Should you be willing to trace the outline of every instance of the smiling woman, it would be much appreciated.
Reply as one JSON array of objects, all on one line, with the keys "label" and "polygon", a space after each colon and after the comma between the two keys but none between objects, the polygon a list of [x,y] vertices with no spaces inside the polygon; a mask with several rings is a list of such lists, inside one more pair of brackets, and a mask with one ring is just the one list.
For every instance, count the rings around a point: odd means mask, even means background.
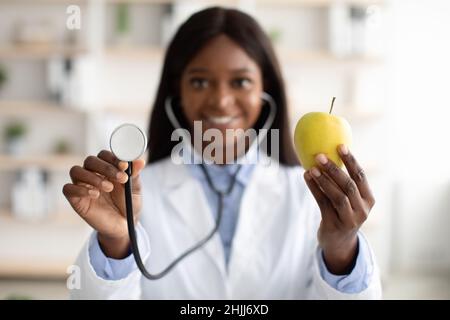
[{"label": "smiling woman", "polygon": [[[202,130],[219,129],[225,139],[223,154],[227,153],[227,146],[234,147],[235,139],[230,135],[226,135],[226,130],[234,130],[239,129],[248,130],[254,126],[261,112],[261,96],[263,88],[261,71],[258,65],[235,43],[227,35],[219,35],[206,44],[205,48],[200,51],[188,65],[183,73],[181,83],[181,106],[191,128],[194,121],[199,120],[204,123]],[[207,146],[208,142],[204,142],[203,149]],[[216,61],[224,61],[218,65]]]},{"label": "smiling woman", "polygon": [[[261,102],[260,98],[263,88],[261,71],[258,65],[235,43],[227,35],[219,35],[206,44],[205,48],[199,52],[186,68],[182,75],[181,88],[181,104],[185,115],[191,124],[195,120],[205,120],[205,131],[209,128],[217,128],[223,131],[228,128],[233,129],[241,128],[246,129],[253,127],[261,112]],[[218,65],[216,61],[224,61]]]},{"label": "smiling woman", "polygon": [[[169,143],[173,128],[164,110],[166,98],[171,98],[175,115],[183,127],[193,129],[194,120],[203,120],[203,131],[213,128],[220,130],[225,138],[225,129],[261,129],[270,114],[270,110],[263,107],[262,92],[268,93],[278,108],[271,129],[279,130],[279,141],[274,142],[279,146],[279,161],[287,166],[298,165],[298,160],[295,154],[289,128],[285,90],[278,62],[269,38],[253,18],[236,10],[225,10],[221,8],[211,8],[197,13],[177,31],[167,51],[160,83],[152,113],[149,132],[149,163],[157,161],[170,155],[176,143]],[[267,145],[272,146],[270,134],[267,138]],[[228,146],[235,141],[228,141]]]}]

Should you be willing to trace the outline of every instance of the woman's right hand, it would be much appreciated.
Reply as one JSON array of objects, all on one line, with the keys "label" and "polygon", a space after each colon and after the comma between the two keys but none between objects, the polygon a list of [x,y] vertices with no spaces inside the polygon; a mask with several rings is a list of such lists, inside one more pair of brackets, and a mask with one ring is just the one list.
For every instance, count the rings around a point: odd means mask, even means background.
[{"label": "woman's right hand", "polygon": [[[130,245],[126,217],[124,184],[129,179],[125,171],[128,167],[128,163],[117,159],[111,151],[103,150],[96,156],[88,156],[85,160],[83,166],[73,166],[70,170],[71,183],[64,185],[63,193],[75,211],[93,228],[98,231],[98,239],[103,251],[107,256],[118,259],[128,256]],[[141,181],[139,175],[145,164],[144,159],[133,160],[132,177],[132,195],[134,219],[137,222],[142,206]]]}]

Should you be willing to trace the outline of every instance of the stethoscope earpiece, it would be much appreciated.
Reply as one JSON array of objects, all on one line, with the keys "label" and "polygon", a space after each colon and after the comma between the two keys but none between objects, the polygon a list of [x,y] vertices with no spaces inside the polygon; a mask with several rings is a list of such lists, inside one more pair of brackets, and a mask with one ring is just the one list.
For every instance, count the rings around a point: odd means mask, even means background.
[{"label": "stethoscope earpiece", "polygon": [[[277,111],[277,106],[275,101],[271,95],[266,92],[262,92],[261,97],[263,101],[267,102],[269,109],[269,114],[263,125],[261,129],[262,135],[258,141],[263,141],[268,132],[272,125],[275,119]],[[177,118],[173,109],[172,104],[173,97],[169,96],[165,98],[164,108],[165,112],[171,125],[176,129],[183,129],[183,128]],[[189,137],[184,137],[186,141],[190,141]],[[180,131],[181,135],[185,131]]]}]

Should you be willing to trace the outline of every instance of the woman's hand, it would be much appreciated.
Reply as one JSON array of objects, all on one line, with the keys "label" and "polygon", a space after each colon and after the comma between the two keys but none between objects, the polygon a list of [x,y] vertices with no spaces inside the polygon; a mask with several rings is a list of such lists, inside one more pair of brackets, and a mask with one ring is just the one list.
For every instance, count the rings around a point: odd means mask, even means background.
[{"label": "woman's hand", "polygon": [[338,151],[350,175],[348,175],[324,155],[320,154],[315,157],[319,167],[314,167],[304,173],[304,177],[307,184],[318,204],[321,212],[322,220],[318,232],[318,239],[324,255],[324,259],[328,269],[334,274],[349,274],[357,253],[357,231],[366,220],[375,202],[364,172],[346,146],[340,144]]},{"label": "woman's hand", "polygon": [[[98,231],[98,240],[104,252],[107,256],[119,259],[125,257],[129,250],[129,240],[127,227],[124,191],[124,183],[129,179],[125,171],[129,163],[118,160],[110,151],[103,150],[96,156],[88,156],[85,160],[83,166],[73,166],[70,170],[71,183],[66,184],[63,188],[63,193],[75,211],[93,228]],[[133,211],[135,215],[136,222],[142,206],[141,191],[141,185],[139,174],[146,164],[143,159],[133,161],[132,184],[132,191]]]}]

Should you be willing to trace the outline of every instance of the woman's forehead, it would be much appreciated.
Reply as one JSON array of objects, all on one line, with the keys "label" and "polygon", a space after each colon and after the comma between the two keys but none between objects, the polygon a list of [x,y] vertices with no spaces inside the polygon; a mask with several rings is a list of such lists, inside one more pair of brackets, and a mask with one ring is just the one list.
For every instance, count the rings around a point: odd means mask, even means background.
[{"label": "woman's forehead", "polygon": [[186,71],[189,72],[212,72],[216,71],[239,72],[259,72],[259,67],[255,61],[248,55],[244,49],[226,35],[219,35],[208,42],[194,57],[187,66]]}]

